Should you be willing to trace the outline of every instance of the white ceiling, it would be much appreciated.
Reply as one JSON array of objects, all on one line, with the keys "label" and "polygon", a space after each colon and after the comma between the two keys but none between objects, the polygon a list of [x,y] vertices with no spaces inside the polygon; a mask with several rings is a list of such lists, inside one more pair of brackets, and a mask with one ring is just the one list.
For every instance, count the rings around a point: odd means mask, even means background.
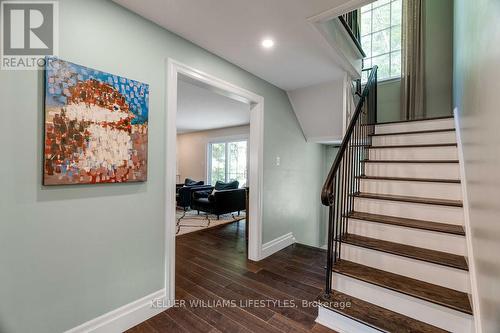
[{"label": "white ceiling", "polygon": [[[206,49],[285,90],[292,90],[336,79],[341,75],[341,70],[335,63],[329,48],[320,35],[306,19],[312,16],[318,15],[330,9],[353,2],[353,0],[140,0],[113,0],[121,5]],[[260,45],[261,40],[266,37],[275,39],[275,48],[265,51]]]},{"label": "white ceiling", "polygon": [[250,106],[246,104],[221,95],[209,90],[181,80],[178,80],[178,100],[177,123],[177,133],[186,133],[214,129],[245,125],[250,124]]}]

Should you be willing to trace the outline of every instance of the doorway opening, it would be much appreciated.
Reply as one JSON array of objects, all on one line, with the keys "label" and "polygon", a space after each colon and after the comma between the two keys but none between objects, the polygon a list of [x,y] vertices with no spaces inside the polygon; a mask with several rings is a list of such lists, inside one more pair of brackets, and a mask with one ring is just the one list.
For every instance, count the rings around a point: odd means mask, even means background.
[{"label": "doorway opening", "polygon": [[[165,215],[166,235],[165,261],[166,265],[166,287],[170,300],[175,298],[175,250],[176,234],[189,232],[189,228],[198,229],[226,223],[226,217],[230,221],[246,220],[248,236],[248,260],[260,261],[262,254],[263,122],[264,100],[261,96],[216,77],[170,59],[167,63],[167,126],[166,145],[167,149],[166,170],[166,211]],[[187,226],[178,218],[186,215],[202,217],[204,224],[190,221],[194,226]],[[214,206],[212,201],[215,195],[229,195],[222,209]],[[183,196],[187,201],[179,200],[178,189],[192,183],[200,190],[184,191]],[[222,103],[220,107],[211,107],[208,101]],[[224,112],[224,104],[235,108]],[[224,186],[232,186],[229,191],[225,193]],[[220,193],[212,187],[217,183]],[[241,203],[243,197],[246,202],[243,207]],[[244,119],[245,110],[247,119]]]}]

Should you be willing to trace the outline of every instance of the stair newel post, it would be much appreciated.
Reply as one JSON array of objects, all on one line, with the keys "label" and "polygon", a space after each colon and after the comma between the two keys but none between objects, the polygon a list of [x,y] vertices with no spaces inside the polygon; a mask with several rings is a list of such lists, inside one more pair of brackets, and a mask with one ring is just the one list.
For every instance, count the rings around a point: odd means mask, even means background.
[{"label": "stair newel post", "polygon": [[331,186],[331,194],[329,198],[329,211],[328,226],[327,245],[328,243],[327,252],[326,277],[325,294],[326,297],[329,297],[331,293],[332,283],[332,269],[334,260],[337,256],[337,247],[336,243],[335,236],[337,232],[335,222],[334,224],[335,208],[334,203],[336,195],[335,189],[336,187],[336,177],[335,177]]},{"label": "stair newel post", "polygon": [[[333,223],[336,225],[337,232],[335,236],[337,248],[337,253],[334,259],[334,264],[341,256],[341,251],[342,247],[341,244],[342,240],[341,235],[342,230],[341,229],[341,224],[339,223],[341,214],[341,199],[343,194],[341,191],[341,184],[342,179],[340,178],[341,174],[341,169],[340,167],[336,175],[336,186],[335,193],[336,199],[335,206],[336,210]],[[342,163],[340,163],[341,168]]]},{"label": "stair newel post", "polygon": [[333,209],[330,205],[328,212],[329,212],[328,224],[327,255],[326,271],[325,292],[325,296],[327,297],[329,296],[331,292],[332,274],[332,267],[333,253],[334,247],[332,243],[333,241],[331,236],[333,233],[332,222],[331,224],[332,218],[332,213]]}]

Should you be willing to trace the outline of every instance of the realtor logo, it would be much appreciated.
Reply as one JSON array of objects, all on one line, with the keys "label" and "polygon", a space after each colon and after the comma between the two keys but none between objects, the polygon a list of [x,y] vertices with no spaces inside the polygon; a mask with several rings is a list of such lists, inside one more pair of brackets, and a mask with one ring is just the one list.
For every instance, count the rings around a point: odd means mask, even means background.
[{"label": "realtor logo", "polygon": [[58,2],[54,1],[38,1],[34,2],[18,1],[2,1],[1,6],[1,69],[20,70],[24,70],[43,69],[45,62],[45,56],[58,56]]}]

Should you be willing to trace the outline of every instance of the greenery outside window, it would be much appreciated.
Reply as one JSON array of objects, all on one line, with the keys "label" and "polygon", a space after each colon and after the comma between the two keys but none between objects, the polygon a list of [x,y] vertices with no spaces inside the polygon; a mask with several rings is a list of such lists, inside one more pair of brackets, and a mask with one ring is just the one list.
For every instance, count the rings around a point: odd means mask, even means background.
[{"label": "greenery outside window", "polygon": [[[379,81],[387,80],[401,77],[401,30],[402,8],[402,0],[379,0],[361,8],[361,41],[362,47],[367,56],[364,60],[364,68],[369,68],[375,65],[379,65],[378,74]],[[367,72],[363,72],[363,82],[367,82]]]},{"label": "greenery outside window", "polygon": [[233,141],[213,142],[208,145],[208,179],[213,186],[218,181],[227,182],[237,180],[241,186],[245,186],[247,183],[248,157],[248,140],[235,140]]}]

